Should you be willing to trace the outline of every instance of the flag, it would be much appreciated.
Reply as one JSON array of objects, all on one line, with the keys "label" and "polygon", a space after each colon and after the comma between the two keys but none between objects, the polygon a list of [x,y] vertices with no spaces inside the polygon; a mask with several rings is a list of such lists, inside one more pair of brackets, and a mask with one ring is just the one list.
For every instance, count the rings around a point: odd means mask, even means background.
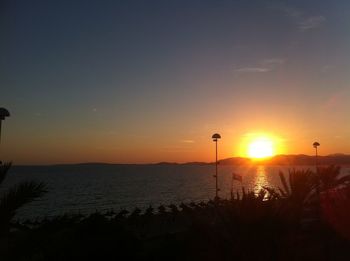
[{"label": "flag", "polygon": [[242,176],[234,173],[232,173],[232,180],[236,180],[242,182]]}]

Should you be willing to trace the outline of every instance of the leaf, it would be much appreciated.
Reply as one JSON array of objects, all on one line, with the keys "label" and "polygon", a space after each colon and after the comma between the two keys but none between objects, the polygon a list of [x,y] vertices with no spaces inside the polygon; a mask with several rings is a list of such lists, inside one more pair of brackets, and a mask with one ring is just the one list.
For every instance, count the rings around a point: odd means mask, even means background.
[{"label": "leaf", "polygon": [[276,192],[276,190],[274,188],[266,187],[264,185],[263,189],[265,189],[273,198],[278,199],[282,197]]},{"label": "leaf", "polygon": [[266,194],[266,190],[262,189],[261,189],[258,194],[258,199],[262,201],[265,199]]},{"label": "leaf", "polygon": [[336,185],[342,185],[348,183],[350,183],[350,175],[346,175],[348,176],[344,176],[340,178],[336,181]]},{"label": "leaf", "polygon": [[0,219],[3,221],[9,221],[16,214],[16,210],[26,204],[31,202],[37,198],[42,196],[46,192],[46,185],[43,183],[39,183],[32,181],[27,182],[23,182],[17,185],[12,188],[1,197],[0,202]]},{"label": "leaf", "polygon": [[283,172],[279,171],[279,174],[281,182],[283,186],[285,192],[289,195],[290,195],[290,190],[284,175]]},{"label": "leaf", "polygon": [[6,176],[9,169],[11,168],[12,164],[11,162],[8,163],[0,164],[0,184],[2,183]]},{"label": "leaf", "polygon": [[289,194],[284,191],[279,187],[278,189],[280,193],[283,197],[287,197],[291,194]]}]

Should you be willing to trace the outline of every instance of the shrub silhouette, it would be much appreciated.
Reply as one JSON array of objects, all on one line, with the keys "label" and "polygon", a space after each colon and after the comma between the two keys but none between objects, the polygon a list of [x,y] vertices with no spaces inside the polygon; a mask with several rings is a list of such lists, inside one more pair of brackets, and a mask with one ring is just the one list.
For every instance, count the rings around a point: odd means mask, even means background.
[{"label": "shrub silhouette", "polygon": [[[16,185],[1,195],[0,202],[0,233],[8,233],[10,228],[10,222],[15,215],[17,210],[24,205],[31,202],[37,198],[42,196],[46,191],[46,187],[43,183],[39,183],[32,181],[25,181]],[[10,163],[6,163],[4,164],[0,164],[0,186],[5,178],[12,164]]]}]

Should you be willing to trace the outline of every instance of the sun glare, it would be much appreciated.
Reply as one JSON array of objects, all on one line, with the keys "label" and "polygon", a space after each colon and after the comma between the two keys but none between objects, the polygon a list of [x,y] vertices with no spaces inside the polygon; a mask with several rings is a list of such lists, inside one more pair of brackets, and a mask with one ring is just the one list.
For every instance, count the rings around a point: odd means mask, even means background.
[{"label": "sun glare", "polygon": [[252,158],[260,159],[273,156],[275,153],[274,148],[274,144],[272,140],[268,138],[262,137],[264,138],[257,138],[250,142],[248,146],[248,156]]}]

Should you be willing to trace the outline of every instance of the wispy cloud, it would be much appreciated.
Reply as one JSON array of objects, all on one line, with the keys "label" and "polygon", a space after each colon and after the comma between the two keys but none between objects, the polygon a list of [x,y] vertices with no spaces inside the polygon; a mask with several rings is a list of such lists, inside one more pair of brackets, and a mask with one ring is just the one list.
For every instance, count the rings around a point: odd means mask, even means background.
[{"label": "wispy cloud", "polygon": [[273,71],[277,67],[285,63],[285,59],[279,58],[267,58],[269,59],[265,59],[257,63],[256,66],[242,67],[238,68],[234,70],[235,72],[240,74],[243,73],[265,73]]},{"label": "wispy cloud", "polygon": [[265,73],[271,71],[271,69],[270,68],[260,67],[245,67],[241,68],[235,69],[235,72],[240,73]]},{"label": "wispy cloud", "polygon": [[299,29],[302,31],[307,31],[318,27],[326,20],[324,16],[311,16],[313,17],[309,17],[299,22]]},{"label": "wispy cloud", "polygon": [[328,97],[328,100],[326,100],[324,107],[328,109],[336,109],[341,107],[346,103],[345,98],[346,100],[346,94],[344,90],[338,90],[330,95],[330,97]]},{"label": "wispy cloud", "polygon": [[315,15],[311,16],[306,14],[301,10],[293,7],[287,6],[286,4],[282,3],[271,3],[270,1],[270,8],[276,9],[281,11],[287,16],[294,20],[295,23],[297,27],[300,31],[304,32],[317,28],[326,21],[325,17],[321,15]]},{"label": "wispy cloud", "polygon": [[261,63],[262,65],[269,66],[275,66],[284,64],[286,62],[285,59],[277,58],[272,58],[268,59],[264,59]]}]

